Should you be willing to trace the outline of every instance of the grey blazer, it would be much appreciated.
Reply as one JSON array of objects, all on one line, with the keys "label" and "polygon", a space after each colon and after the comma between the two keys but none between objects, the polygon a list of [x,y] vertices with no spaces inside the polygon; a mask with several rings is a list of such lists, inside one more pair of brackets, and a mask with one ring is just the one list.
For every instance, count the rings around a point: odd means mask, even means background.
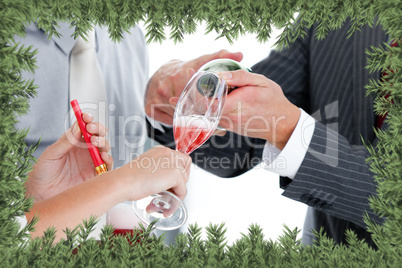
[{"label": "grey blazer", "polygon": [[[309,29],[307,38],[303,39],[299,38],[287,49],[281,52],[273,52],[265,59],[252,67],[253,72],[261,73],[279,84],[290,101],[314,116],[317,120],[312,140],[305,158],[294,179],[281,178],[280,185],[284,190],[283,195],[294,200],[302,202],[309,206],[303,235],[304,243],[312,243],[311,229],[318,229],[323,226],[328,235],[334,238],[337,243],[345,242],[344,232],[348,228],[355,230],[359,237],[364,238],[372,245],[371,237],[365,230],[365,224],[361,218],[366,211],[375,222],[381,222],[380,218],[371,211],[368,202],[368,197],[375,194],[376,188],[372,175],[365,161],[369,154],[362,144],[362,139],[368,142],[374,142],[375,136],[373,129],[376,118],[373,111],[373,99],[367,96],[364,87],[370,78],[379,78],[379,73],[370,75],[365,68],[366,62],[365,50],[372,45],[377,46],[387,41],[387,37],[380,27],[372,28],[366,27],[348,39],[346,37],[347,25],[339,30],[330,32],[327,38],[321,42],[314,39],[315,27]],[[232,177],[241,174],[254,167],[261,158],[264,141],[239,136],[229,132],[225,137],[213,137],[201,148],[195,151],[192,156],[194,163],[211,172],[223,177]],[[150,135],[162,143],[173,146],[171,136],[150,129]],[[220,169],[215,160],[224,158],[232,162],[231,168]]]},{"label": "grey blazer", "polygon": [[[107,99],[109,139],[111,143],[115,166],[121,166],[137,154],[141,153],[147,136],[145,124],[143,104],[143,97],[148,77],[148,57],[146,45],[142,32],[138,27],[131,29],[131,34],[124,33],[124,39],[119,43],[115,43],[109,37],[106,28],[95,27],[97,44],[96,53],[105,80]],[[40,146],[34,154],[37,158],[46,147],[55,142],[69,127],[69,71],[70,53],[76,41],[71,36],[74,30],[65,23],[60,23],[59,33],[63,36],[61,38],[53,37],[49,39],[47,35],[33,23],[26,28],[27,34],[25,38],[16,37],[16,41],[20,42],[25,45],[32,45],[38,49],[37,60],[38,69],[32,74],[27,72],[23,73],[25,79],[34,79],[38,87],[38,96],[30,100],[30,111],[27,115],[20,118],[16,128],[30,128],[26,141],[29,145],[41,138]]]}]

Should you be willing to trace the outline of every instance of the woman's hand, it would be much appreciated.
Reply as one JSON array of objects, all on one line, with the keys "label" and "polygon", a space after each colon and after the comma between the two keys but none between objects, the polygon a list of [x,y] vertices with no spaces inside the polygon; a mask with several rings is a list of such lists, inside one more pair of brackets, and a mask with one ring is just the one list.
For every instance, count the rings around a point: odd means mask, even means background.
[{"label": "woman's hand", "polygon": [[151,195],[162,191],[169,190],[179,198],[183,200],[187,193],[186,184],[189,178],[191,163],[191,159],[189,156],[162,146],[157,146],[152,148],[124,166],[113,171],[114,178],[124,179],[122,190],[126,192],[120,196],[127,196],[123,201],[129,200],[131,201],[138,200]]},{"label": "woman's hand", "polygon": [[[96,175],[95,169],[87,147],[77,123],[74,123],[72,127],[58,140],[53,144],[47,148],[39,158],[33,169],[28,175],[28,179],[26,183],[27,190],[26,195],[34,198],[36,202],[49,198],[63,191],[92,178]],[[89,133],[92,134],[91,141],[93,145],[99,148],[102,158],[109,169],[112,169],[113,160],[111,156],[107,154],[110,148],[109,144],[105,138],[107,130],[102,124],[96,123],[92,123],[93,117],[85,112],[83,118],[87,124],[86,128]]]},{"label": "woman's hand", "polygon": [[[57,229],[57,240],[66,236],[62,231],[68,228],[73,228],[91,215],[99,217],[115,205],[124,201],[131,201],[140,199],[165,190],[170,190],[182,200],[186,194],[186,182],[188,181],[191,163],[191,157],[161,146],[157,146],[151,149],[131,162],[119,168],[104,173],[82,183],[83,178],[79,181],[72,180],[71,184],[77,181],[76,185],[49,198],[36,202],[26,216],[29,221],[37,214],[39,219],[35,232],[30,234],[34,237],[41,235],[46,228],[53,226]],[[48,175],[49,170],[43,170],[38,160],[38,165],[34,171],[40,177],[30,176],[30,182],[33,186],[34,179],[42,184],[46,181],[50,186],[50,192],[55,193],[56,186],[52,186],[52,182],[59,181],[63,184],[62,180],[46,177],[49,180],[41,180],[42,176]],[[53,170],[56,165],[61,169],[63,161],[68,166],[72,165],[67,158],[60,162],[56,159],[52,160],[43,157],[41,164],[45,165],[50,164]],[[57,171],[51,170],[57,178],[62,177],[73,179],[73,175],[66,170]],[[93,163],[90,170],[94,170]],[[94,172],[86,175],[95,175]],[[76,163],[73,165],[82,165]]]}]

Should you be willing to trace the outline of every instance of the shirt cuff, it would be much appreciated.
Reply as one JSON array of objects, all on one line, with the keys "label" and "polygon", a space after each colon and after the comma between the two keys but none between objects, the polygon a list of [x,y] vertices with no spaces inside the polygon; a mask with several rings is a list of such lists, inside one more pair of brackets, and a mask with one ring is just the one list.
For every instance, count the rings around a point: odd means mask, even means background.
[{"label": "shirt cuff", "polygon": [[295,176],[303,160],[308,149],[314,132],[315,124],[315,119],[306,113],[304,110],[301,109],[301,114],[297,124],[290,138],[282,151],[277,148],[268,142],[265,145],[263,152],[263,158],[264,168],[281,176],[293,179]]}]

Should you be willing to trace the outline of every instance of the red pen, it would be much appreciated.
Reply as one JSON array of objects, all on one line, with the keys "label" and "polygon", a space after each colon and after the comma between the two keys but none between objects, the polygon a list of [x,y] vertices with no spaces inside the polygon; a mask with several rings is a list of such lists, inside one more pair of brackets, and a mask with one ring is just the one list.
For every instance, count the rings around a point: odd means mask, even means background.
[{"label": "red pen", "polygon": [[77,100],[74,100],[70,102],[72,107],[83,136],[88,148],[90,154],[94,164],[96,172],[98,175],[108,171],[105,164],[101,157],[100,153],[98,148],[93,145],[90,140],[91,136],[86,129],[86,125],[87,125],[84,121],[82,117],[83,114],[81,110]]}]

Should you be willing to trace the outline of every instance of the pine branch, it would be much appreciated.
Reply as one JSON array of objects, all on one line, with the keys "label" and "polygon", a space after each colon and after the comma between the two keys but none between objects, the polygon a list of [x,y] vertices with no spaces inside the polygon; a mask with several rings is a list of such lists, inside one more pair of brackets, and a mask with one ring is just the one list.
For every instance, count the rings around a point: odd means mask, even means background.
[{"label": "pine branch", "polygon": [[[207,240],[201,240],[201,229],[196,225],[190,227],[188,233],[177,236],[176,247],[165,247],[161,238],[157,238],[151,234],[152,228],[143,228],[138,236],[114,237],[110,226],[102,230],[101,244],[87,237],[94,224],[93,218],[74,229],[65,231],[66,239],[54,244],[54,230],[48,230],[42,238],[33,239],[26,243],[26,231],[34,228],[36,218],[20,231],[16,219],[32,206],[32,200],[24,197],[24,182],[34,160],[32,154],[37,145],[26,147],[24,140],[28,130],[18,131],[14,128],[18,117],[28,113],[29,99],[35,96],[36,87],[34,81],[22,79],[22,71],[35,72],[37,51],[31,46],[25,47],[15,43],[14,36],[25,36],[25,27],[34,21],[49,37],[60,36],[57,30],[59,22],[68,22],[74,29],[73,37],[84,36],[93,25],[107,26],[111,39],[117,42],[140,21],[145,21],[147,42],[161,42],[168,38],[180,43],[187,34],[195,33],[198,24],[206,22],[206,32],[215,32],[232,43],[246,33],[256,33],[259,43],[269,40],[273,28],[285,29],[276,44],[278,49],[285,47],[298,38],[306,36],[306,29],[315,24],[318,28],[315,38],[324,39],[329,31],[339,29],[348,17],[352,20],[349,36],[365,25],[380,24],[392,40],[402,40],[402,2],[398,0],[348,0],[344,1],[306,0],[253,0],[206,1],[152,0],[145,1],[105,0],[35,0],[2,0],[0,4],[0,202],[1,206],[0,221],[0,263],[5,267],[55,267],[62,266],[77,267],[152,266],[193,267],[220,266],[237,267],[256,267],[271,265],[282,267],[342,267],[347,266],[398,267],[402,261],[402,234],[401,229],[402,199],[402,107],[402,45],[392,49],[389,45],[371,48],[367,53],[369,58],[367,68],[371,72],[377,71],[398,70],[381,81],[370,81],[366,92],[375,96],[375,112],[380,115],[388,115],[386,122],[390,128],[376,132],[378,140],[376,147],[368,146],[371,156],[368,160],[378,186],[378,195],[369,199],[372,209],[380,216],[386,217],[383,225],[374,224],[366,215],[365,220],[379,250],[373,251],[352,233],[347,233],[349,246],[337,245],[320,230],[315,246],[302,247],[297,237],[297,230],[292,231],[285,227],[285,232],[277,242],[264,240],[261,229],[255,225],[250,226],[249,232],[231,246],[227,246],[224,225],[210,225],[207,229]],[[71,253],[78,243],[82,243],[75,254]],[[165,34],[168,27],[171,31],[170,37]]]}]

